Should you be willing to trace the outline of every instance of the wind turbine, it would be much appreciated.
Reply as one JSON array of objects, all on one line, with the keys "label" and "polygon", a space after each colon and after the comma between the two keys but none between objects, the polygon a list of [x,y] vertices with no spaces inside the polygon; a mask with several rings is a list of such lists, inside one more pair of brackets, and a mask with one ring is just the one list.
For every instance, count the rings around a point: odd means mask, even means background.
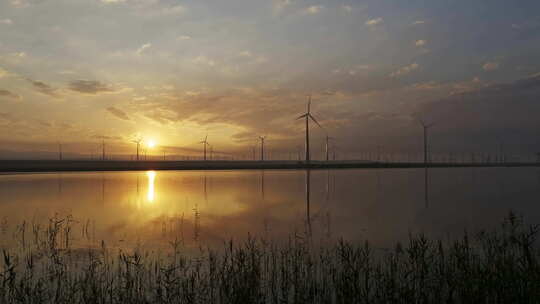
[{"label": "wind turbine", "polygon": [[102,161],[106,160],[105,159],[105,143],[103,138],[102,143]]},{"label": "wind turbine", "polygon": [[329,159],[329,142],[330,140],[334,140],[334,138],[330,137],[327,135],[326,136],[326,146],[325,144],[326,160],[328,163]]},{"label": "wind turbine", "polygon": [[424,120],[419,119],[419,123],[421,124],[423,128],[424,144],[424,163],[426,166],[429,160],[428,159],[428,132],[429,128],[433,126],[434,124],[435,123],[427,124],[423,121]]},{"label": "wind turbine", "polygon": [[298,117],[297,120],[303,118],[305,118],[305,125],[306,123],[305,130],[306,134],[305,143],[305,149],[306,147],[305,155],[305,159],[306,163],[310,163],[310,158],[309,137],[309,120],[312,119],[318,126],[322,128],[322,127],[317,121],[311,114],[310,111],[311,99],[311,95],[309,95],[309,100],[307,106],[307,112],[304,114]]},{"label": "wind turbine", "polygon": [[266,136],[259,136],[259,138],[261,142],[261,161],[264,161],[264,142],[266,138]]},{"label": "wind turbine", "polygon": [[204,158],[203,158],[205,162],[207,159],[207,146],[209,146],[208,141],[207,143],[207,139],[208,135],[206,135],[205,139],[199,143],[203,144],[204,148]]},{"label": "wind turbine", "polygon": [[139,161],[139,157],[140,143],[142,142],[142,138],[138,137],[136,138],[131,142],[136,143],[137,147],[136,152],[136,160]]},{"label": "wind turbine", "polygon": [[62,144],[62,143],[59,142],[58,145],[59,159],[60,161],[63,160]]}]

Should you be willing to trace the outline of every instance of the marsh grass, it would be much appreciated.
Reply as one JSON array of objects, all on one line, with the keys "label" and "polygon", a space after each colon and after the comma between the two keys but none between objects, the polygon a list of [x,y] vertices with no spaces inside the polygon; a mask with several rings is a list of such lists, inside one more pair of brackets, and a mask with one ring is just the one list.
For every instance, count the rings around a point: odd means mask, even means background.
[{"label": "marsh grass", "polygon": [[[2,250],[0,274],[0,302],[6,303],[277,303],[540,303],[540,272],[538,262],[540,255],[535,243],[539,227],[525,225],[520,217],[510,214],[498,230],[480,233],[472,237],[465,233],[459,240],[443,242],[429,239],[422,235],[412,235],[405,244],[397,243],[395,248],[383,253],[374,250],[368,242],[358,244],[342,240],[323,246],[315,246],[309,238],[292,237],[286,242],[278,243],[252,237],[241,243],[228,242],[219,250],[199,249],[197,254],[188,254],[181,240],[172,241],[168,251],[155,251],[108,249],[104,241],[97,248],[83,249],[71,248],[70,238],[74,225],[74,218],[52,218],[46,227],[24,223],[17,227],[18,248]],[[88,223],[82,225],[82,235],[88,237]]]}]

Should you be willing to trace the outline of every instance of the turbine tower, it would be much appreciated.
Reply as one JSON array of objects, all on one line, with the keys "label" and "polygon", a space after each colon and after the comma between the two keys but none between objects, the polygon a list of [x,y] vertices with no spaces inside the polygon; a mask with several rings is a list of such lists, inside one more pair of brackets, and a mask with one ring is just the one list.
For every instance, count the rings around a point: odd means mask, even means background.
[{"label": "turbine tower", "polygon": [[264,142],[266,138],[266,136],[259,136],[259,138],[261,142],[261,161],[264,161]]},{"label": "turbine tower", "polygon": [[207,146],[209,146],[209,145],[207,141],[208,135],[206,135],[205,139],[199,143],[203,144],[204,150],[203,158],[205,162],[207,159]]},{"label": "turbine tower", "polygon": [[318,126],[322,128],[322,127],[315,118],[311,115],[310,111],[311,99],[311,95],[309,95],[309,98],[307,106],[307,112],[304,114],[298,117],[297,120],[303,118],[305,118],[305,130],[306,134],[305,143],[305,150],[306,148],[305,155],[305,159],[306,163],[310,163],[310,157],[309,136],[309,121],[310,119],[314,121]]},{"label": "turbine tower", "polygon": [[329,141],[335,139],[331,137],[330,138],[327,134],[326,137],[326,146],[325,144],[326,159],[327,163],[329,160]]},{"label": "turbine tower", "polygon": [[105,143],[103,138],[102,143],[102,161],[106,160],[105,159]]},{"label": "turbine tower", "polygon": [[62,144],[62,143],[59,142],[58,145],[59,159],[60,161],[63,160]]},{"label": "turbine tower", "polygon": [[426,166],[429,161],[428,156],[428,132],[429,128],[433,126],[434,124],[435,123],[427,124],[422,120],[420,118],[419,122],[422,126],[423,128],[423,132],[424,142],[423,140],[424,146],[424,163]]},{"label": "turbine tower", "polygon": [[136,138],[131,142],[136,143],[137,146],[136,151],[136,160],[139,161],[139,157],[140,143],[142,142],[142,138],[138,137]]}]

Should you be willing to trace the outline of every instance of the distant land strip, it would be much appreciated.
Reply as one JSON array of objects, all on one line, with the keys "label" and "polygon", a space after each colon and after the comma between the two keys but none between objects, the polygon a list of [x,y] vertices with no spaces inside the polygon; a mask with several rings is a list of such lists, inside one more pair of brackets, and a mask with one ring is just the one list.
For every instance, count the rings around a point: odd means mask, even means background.
[{"label": "distant land strip", "polygon": [[[23,172],[53,172],[86,171],[119,171],[164,170],[230,170],[253,169],[341,169],[384,168],[423,168],[427,166],[423,163],[413,162],[384,162],[362,161],[312,161],[308,164],[301,161],[223,161],[219,160],[213,161],[120,161],[58,160],[0,160],[0,172],[4,173]],[[431,168],[485,167],[540,167],[540,163],[536,162],[480,163],[453,163],[433,162],[426,165]]]}]

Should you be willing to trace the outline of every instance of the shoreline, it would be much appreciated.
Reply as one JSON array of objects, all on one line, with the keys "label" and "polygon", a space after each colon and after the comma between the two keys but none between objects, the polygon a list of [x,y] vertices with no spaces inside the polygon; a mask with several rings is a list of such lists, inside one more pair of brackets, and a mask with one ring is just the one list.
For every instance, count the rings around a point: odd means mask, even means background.
[{"label": "shoreline", "polygon": [[[425,168],[425,164],[416,162],[395,162],[351,161],[312,161],[308,164],[301,161],[179,161],[116,161],[72,160],[0,160],[0,173],[48,172],[114,171],[136,171],[159,170],[255,170],[274,169],[289,170],[318,169],[402,169]],[[443,163],[433,162],[427,164],[427,168],[455,168],[510,167],[540,167],[540,163],[527,162],[495,163]]]}]

